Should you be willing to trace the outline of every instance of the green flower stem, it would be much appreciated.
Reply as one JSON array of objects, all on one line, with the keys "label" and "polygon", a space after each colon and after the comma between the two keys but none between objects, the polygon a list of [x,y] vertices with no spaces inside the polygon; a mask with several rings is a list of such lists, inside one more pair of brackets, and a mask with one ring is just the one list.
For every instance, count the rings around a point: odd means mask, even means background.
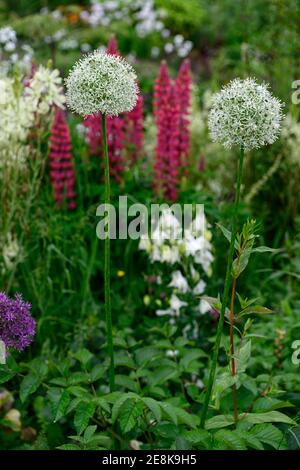
[{"label": "green flower stem", "polygon": [[234,209],[232,223],[230,247],[227,262],[226,274],[221,309],[217,331],[209,377],[201,418],[201,427],[204,428],[213,387],[216,371],[218,358],[221,339],[224,322],[226,307],[229,297],[229,293],[231,282],[231,271],[234,253],[234,246],[237,229],[237,216],[240,197],[240,190],[242,177],[244,157],[244,149],[242,145],[240,150],[240,154],[238,170],[236,191]]},{"label": "green flower stem", "polygon": [[[107,212],[107,235],[105,239],[105,253],[104,276],[105,304],[105,310],[107,334],[108,353],[110,358],[109,376],[110,392],[114,390],[115,381],[114,362],[114,354],[112,330],[111,300],[110,285],[110,214],[108,209]],[[104,162],[105,191],[105,204],[110,205],[110,182],[109,161],[107,144],[106,123],[106,115],[102,112],[102,139]]]}]

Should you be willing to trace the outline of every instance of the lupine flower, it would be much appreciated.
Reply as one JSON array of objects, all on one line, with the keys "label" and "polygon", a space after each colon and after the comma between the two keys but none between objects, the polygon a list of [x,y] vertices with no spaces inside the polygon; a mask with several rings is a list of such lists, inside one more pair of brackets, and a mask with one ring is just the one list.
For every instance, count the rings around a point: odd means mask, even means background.
[{"label": "lupine flower", "polygon": [[175,87],[170,80],[166,64],[163,62],[160,68],[159,76],[155,83],[154,96],[154,111],[157,128],[157,135],[156,156],[154,168],[155,174],[155,190],[168,199],[175,201],[177,197],[179,170],[180,163],[179,142],[180,108],[178,98]]},{"label": "lupine flower", "polygon": [[179,150],[181,161],[181,166],[185,169],[185,173],[187,173],[189,162],[188,160],[190,148],[190,131],[189,127],[190,123],[189,114],[190,116],[191,96],[191,90],[192,82],[190,70],[190,63],[188,59],[187,59],[182,62],[179,71],[178,76],[176,80],[176,92],[178,96],[180,114],[179,135]]},{"label": "lupine flower", "polygon": [[139,95],[135,108],[124,116],[124,128],[126,143],[128,144],[131,162],[135,163],[139,155],[142,148],[143,138],[143,96]]},{"label": "lupine flower", "polygon": [[205,170],[205,155],[203,154],[201,154],[199,159],[198,168],[199,172],[204,172]]},{"label": "lupine flower", "polygon": [[238,79],[233,80],[218,93],[215,94],[212,99],[212,106],[209,115],[208,124],[211,135],[213,141],[219,141],[226,149],[236,145],[243,146],[246,151],[255,148],[259,148],[265,145],[273,143],[279,135],[282,117],[282,103],[270,93],[266,84],[259,84],[254,78],[248,78],[244,80]]},{"label": "lupine flower", "polygon": [[101,141],[101,119],[99,115],[94,114],[86,117],[84,120],[83,124],[87,130],[86,132],[88,147],[89,145],[89,153],[92,155],[98,155],[101,151],[102,146]]},{"label": "lupine flower", "polygon": [[121,55],[119,51],[117,41],[115,37],[116,36],[112,36],[109,41],[107,47],[107,51],[106,49],[107,54],[110,54],[115,56],[119,56]]},{"label": "lupine flower", "polygon": [[107,119],[107,138],[108,152],[110,164],[110,174],[117,182],[121,182],[121,174],[123,173],[124,167],[123,157],[122,154],[124,146],[124,125],[123,121],[120,117],[116,116],[110,117],[110,115]]},{"label": "lupine flower", "polygon": [[13,348],[21,351],[32,343],[35,333],[36,325],[35,321],[30,314],[31,305],[23,300],[21,294],[16,294],[15,299],[11,299],[5,293],[0,293],[0,340],[4,342],[6,348]]},{"label": "lupine flower", "polygon": [[171,81],[167,65],[164,60],[161,64],[158,77],[155,82],[154,91],[154,115],[158,120],[159,114],[164,106],[166,105],[170,91],[171,85]]},{"label": "lupine flower", "polygon": [[59,206],[66,200],[69,209],[73,209],[76,207],[74,187],[75,181],[75,176],[71,150],[71,141],[69,128],[63,111],[57,108],[54,118],[51,130],[49,160],[50,158],[50,176],[54,191],[54,197],[57,204]]},{"label": "lupine flower", "polygon": [[103,113],[113,116],[130,111],[135,107],[137,101],[138,89],[136,82],[136,75],[132,67],[125,60],[113,55],[104,53],[97,50],[77,62],[74,66],[66,80],[67,94],[67,104],[73,111],[84,116],[96,113]]}]

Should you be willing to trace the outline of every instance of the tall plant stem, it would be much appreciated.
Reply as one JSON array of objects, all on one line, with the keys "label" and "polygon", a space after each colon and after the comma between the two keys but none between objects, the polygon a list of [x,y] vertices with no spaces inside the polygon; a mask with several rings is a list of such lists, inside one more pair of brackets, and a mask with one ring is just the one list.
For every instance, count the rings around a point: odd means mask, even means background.
[{"label": "tall plant stem", "polygon": [[[231,295],[230,316],[230,346],[231,368],[231,373],[234,378],[236,374],[236,364],[234,354],[235,353],[234,346],[234,305],[236,286],[236,282],[237,282],[236,278],[234,279],[233,279]],[[237,400],[236,385],[234,382],[233,387],[233,398],[234,416],[234,420],[235,424],[237,424],[238,418],[238,409]]]},{"label": "tall plant stem", "polygon": [[112,330],[111,300],[110,285],[110,214],[108,205],[110,204],[110,182],[109,161],[107,144],[106,125],[106,116],[103,112],[102,117],[102,139],[104,163],[105,193],[105,202],[107,209],[107,235],[105,239],[105,252],[104,275],[105,305],[105,310],[107,334],[108,353],[110,359],[109,376],[110,392],[114,390],[115,381],[114,364],[114,354]]},{"label": "tall plant stem", "polygon": [[241,146],[237,176],[237,181],[235,199],[231,231],[231,238],[229,252],[227,260],[227,264],[225,282],[223,294],[221,310],[218,325],[212,360],[206,393],[203,406],[201,418],[201,427],[204,427],[207,415],[209,403],[210,401],[215,377],[219,352],[220,345],[224,322],[226,307],[228,301],[231,279],[231,273],[234,251],[234,246],[237,228],[237,216],[240,197],[240,190],[242,177],[244,157],[244,148]]}]

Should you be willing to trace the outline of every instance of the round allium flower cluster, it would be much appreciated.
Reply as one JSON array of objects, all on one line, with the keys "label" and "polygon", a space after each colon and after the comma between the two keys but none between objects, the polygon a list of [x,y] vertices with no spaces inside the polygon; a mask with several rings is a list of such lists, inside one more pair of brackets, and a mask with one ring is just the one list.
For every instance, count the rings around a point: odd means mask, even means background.
[{"label": "round allium flower cluster", "polygon": [[31,304],[23,301],[21,294],[16,294],[15,299],[11,299],[5,293],[0,293],[0,340],[4,342],[6,348],[13,348],[21,351],[29,345],[33,340],[35,333],[36,324],[30,313]]},{"label": "round allium flower cluster", "polygon": [[268,144],[272,144],[277,138],[279,134],[282,117],[282,103],[270,93],[266,84],[259,84],[254,78],[248,78],[244,80],[238,79],[233,80],[218,93],[215,94],[212,98],[211,108],[208,119],[208,124],[212,139],[221,143],[224,147],[229,148],[235,145],[242,146],[247,150],[261,147]]},{"label": "round allium flower cluster", "polygon": [[133,68],[122,58],[96,50],[77,62],[74,66],[66,80],[67,94],[67,105],[75,112],[84,116],[101,112],[113,116],[130,111],[135,107],[138,95],[137,78]]}]

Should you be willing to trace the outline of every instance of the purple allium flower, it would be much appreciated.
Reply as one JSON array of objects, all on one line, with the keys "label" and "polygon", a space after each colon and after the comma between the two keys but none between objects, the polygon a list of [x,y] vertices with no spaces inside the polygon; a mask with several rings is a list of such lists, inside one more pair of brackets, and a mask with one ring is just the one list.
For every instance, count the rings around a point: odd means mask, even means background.
[{"label": "purple allium flower", "polygon": [[0,292],[0,340],[2,340],[7,348],[13,348],[21,351],[29,345],[33,340],[35,333],[36,322],[35,321],[30,314],[31,304],[23,301],[21,294],[16,294],[14,299],[9,298],[6,294]]}]

